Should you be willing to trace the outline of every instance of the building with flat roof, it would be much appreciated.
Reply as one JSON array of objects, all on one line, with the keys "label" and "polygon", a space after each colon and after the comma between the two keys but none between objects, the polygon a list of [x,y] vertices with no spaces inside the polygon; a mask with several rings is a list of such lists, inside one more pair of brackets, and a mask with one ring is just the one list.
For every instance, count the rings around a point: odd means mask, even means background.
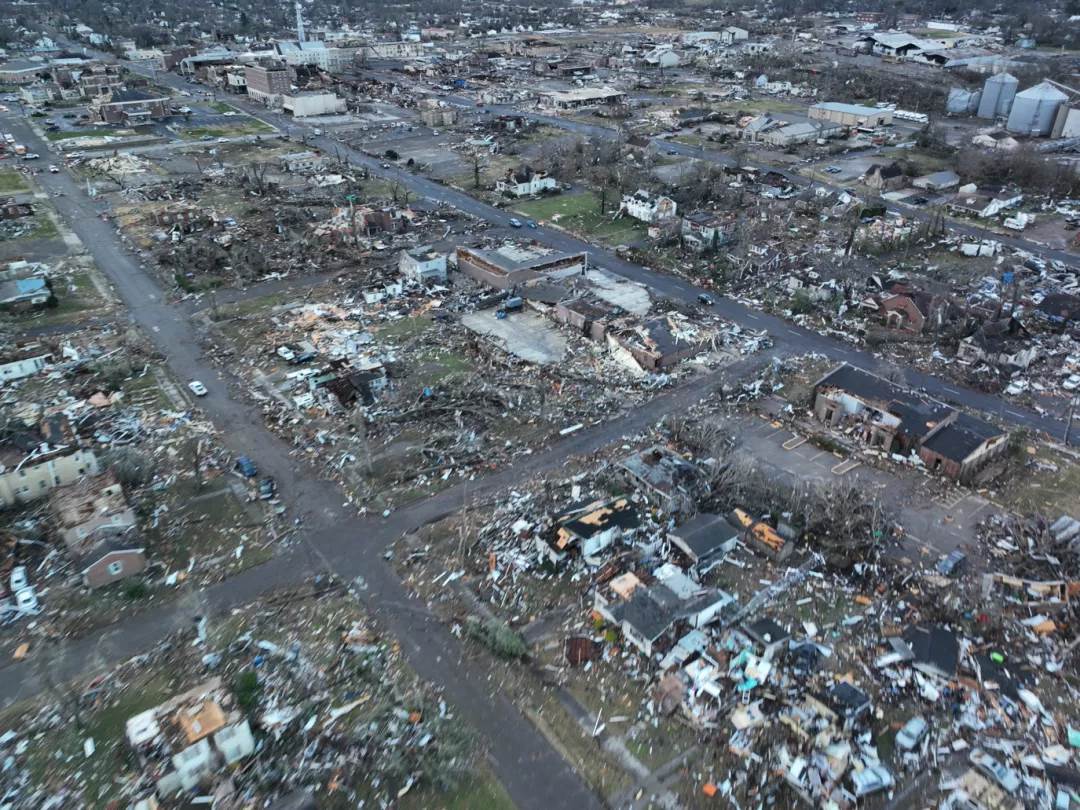
[{"label": "building with flat roof", "polygon": [[611,88],[602,87],[600,88],[587,88],[561,91],[557,90],[540,92],[538,97],[539,105],[546,108],[560,110],[574,109],[592,106],[615,106],[625,102],[625,93]]},{"label": "building with flat roof", "polygon": [[809,107],[808,114],[809,119],[828,121],[844,126],[865,126],[872,127],[888,125],[892,124],[893,115],[891,110],[837,102],[820,102]]},{"label": "building with flat roof", "polygon": [[533,245],[526,246],[508,243],[494,249],[484,249],[457,247],[456,254],[458,269],[466,275],[476,280],[502,290],[507,290],[534,279],[554,274],[569,275],[584,273],[588,265],[587,253],[568,254]]}]

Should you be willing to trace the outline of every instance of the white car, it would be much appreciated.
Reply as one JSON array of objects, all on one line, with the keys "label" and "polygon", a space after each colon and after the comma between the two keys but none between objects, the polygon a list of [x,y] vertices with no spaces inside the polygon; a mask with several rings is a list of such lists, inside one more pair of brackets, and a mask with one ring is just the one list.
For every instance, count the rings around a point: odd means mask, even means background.
[{"label": "white car", "polygon": [[892,787],[893,783],[892,775],[885,767],[875,763],[851,774],[851,779],[856,797],[860,797]]},{"label": "white car", "polygon": [[16,592],[15,599],[17,609],[21,612],[30,615],[35,615],[40,612],[40,605],[33,587],[27,587]]},{"label": "white car", "polygon": [[13,568],[10,575],[10,583],[11,591],[15,593],[29,586],[26,567],[20,565]]},{"label": "white car", "polygon": [[926,720],[920,716],[915,716],[908,720],[896,735],[896,745],[904,751],[913,751],[919,746],[929,731],[929,726]]},{"label": "white car", "polygon": [[224,116],[235,116],[239,113],[229,110],[231,111],[226,111],[221,114]]},{"label": "white car", "polygon": [[288,346],[277,347],[276,354],[283,359],[290,362],[294,360],[296,356],[295,352]]},{"label": "white car", "polygon": [[51,173],[59,173],[59,168],[54,164],[50,164],[47,170]]},{"label": "white car", "polygon": [[1071,374],[1062,384],[1062,388],[1067,391],[1072,391],[1080,388],[1080,374]]},{"label": "white car", "polygon": [[1002,789],[1011,794],[1017,792],[1022,782],[1017,772],[1009,768],[981,749],[974,749],[969,756],[970,762],[992,779],[997,782]]},{"label": "white car", "polygon": [[201,397],[206,396],[208,392],[207,388],[198,380],[194,380],[188,383],[188,387],[196,397]]}]

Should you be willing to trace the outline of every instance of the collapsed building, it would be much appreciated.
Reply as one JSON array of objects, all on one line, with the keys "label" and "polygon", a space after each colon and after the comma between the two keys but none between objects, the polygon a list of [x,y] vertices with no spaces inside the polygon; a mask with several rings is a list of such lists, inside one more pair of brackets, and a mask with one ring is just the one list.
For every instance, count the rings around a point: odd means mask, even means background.
[{"label": "collapsed building", "polygon": [[996,426],[880,377],[843,363],[814,384],[813,413],[818,420],[872,447],[893,455],[916,455],[929,470],[966,484],[1007,449],[1007,434]]}]

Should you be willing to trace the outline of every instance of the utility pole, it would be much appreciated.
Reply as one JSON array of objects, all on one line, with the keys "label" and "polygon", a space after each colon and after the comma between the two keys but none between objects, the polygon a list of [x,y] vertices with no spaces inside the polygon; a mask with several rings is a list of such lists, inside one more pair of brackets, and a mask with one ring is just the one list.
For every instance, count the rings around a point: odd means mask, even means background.
[{"label": "utility pole", "polygon": [[1072,424],[1077,406],[1080,405],[1080,396],[1074,396],[1070,401],[1064,440],[1065,445],[1068,446],[1069,444]]}]

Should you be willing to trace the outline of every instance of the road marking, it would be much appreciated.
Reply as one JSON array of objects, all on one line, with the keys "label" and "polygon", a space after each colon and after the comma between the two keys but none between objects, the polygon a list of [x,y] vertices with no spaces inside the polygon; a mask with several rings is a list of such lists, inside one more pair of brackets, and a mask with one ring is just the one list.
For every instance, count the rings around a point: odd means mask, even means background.
[{"label": "road marking", "polygon": [[760,316],[750,313],[746,313],[746,317],[753,320],[760,320]]},{"label": "road marking", "polygon": [[819,457],[828,453],[830,451],[822,450],[816,454],[809,459],[811,461],[816,461]]},{"label": "road marking", "polygon": [[1006,412],[1010,414],[1019,418],[1026,418],[1025,414],[1012,410],[1007,409]]},{"label": "road marking", "polygon": [[800,338],[803,337],[802,333],[796,331],[792,329],[785,329],[788,333]]},{"label": "road marking", "polygon": [[954,388],[948,386],[944,386],[944,390],[948,391],[957,395],[961,395],[961,391],[958,390]]}]

